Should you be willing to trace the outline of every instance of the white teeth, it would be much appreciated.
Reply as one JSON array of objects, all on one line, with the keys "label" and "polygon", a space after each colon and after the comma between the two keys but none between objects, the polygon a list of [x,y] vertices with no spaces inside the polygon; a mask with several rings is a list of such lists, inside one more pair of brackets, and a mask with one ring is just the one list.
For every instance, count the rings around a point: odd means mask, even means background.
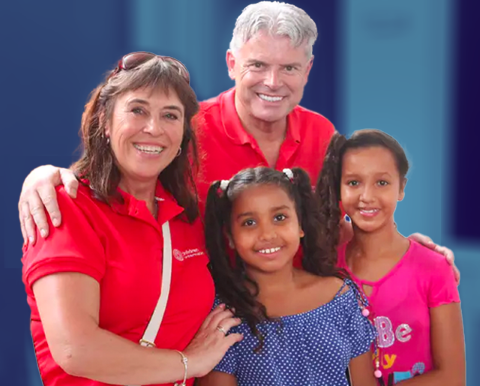
[{"label": "white teeth", "polygon": [[378,212],[378,209],[371,209],[369,210],[361,209],[361,212],[368,213],[369,213],[369,214]]},{"label": "white teeth", "polygon": [[263,249],[258,251],[259,253],[264,254],[271,254],[280,250],[282,248],[278,247],[275,247],[277,248]]},{"label": "white teeth", "polygon": [[273,97],[262,94],[258,94],[260,98],[266,101],[273,102],[277,102],[283,99],[283,97]]},{"label": "white teeth", "polygon": [[150,154],[159,154],[165,149],[162,147],[158,146],[146,145],[142,145],[134,144],[133,146],[138,150],[145,153]]}]

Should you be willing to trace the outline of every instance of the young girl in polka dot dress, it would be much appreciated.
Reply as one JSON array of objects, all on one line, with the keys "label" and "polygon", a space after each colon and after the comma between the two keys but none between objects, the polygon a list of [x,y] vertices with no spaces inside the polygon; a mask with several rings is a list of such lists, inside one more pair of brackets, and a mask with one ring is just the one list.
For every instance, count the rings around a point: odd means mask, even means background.
[{"label": "young girl in polka dot dress", "polygon": [[[320,233],[318,208],[307,173],[300,169],[286,169],[283,173],[269,168],[260,167],[239,172],[231,180],[213,183],[209,191],[206,210],[206,240],[219,301],[233,308],[236,315],[242,319],[242,324],[229,330],[243,334],[243,340],[232,347],[214,370],[199,381],[199,385],[220,386],[246,385],[251,386],[308,385],[347,386],[346,370],[349,366],[354,386],[375,386],[370,348],[375,336],[374,328],[362,312],[364,301],[355,285],[346,278],[346,273],[336,267],[336,253],[322,248],[326,241]],[[301,244],[303,251],[303,270],[294,269],[293,260]],[[235,252],[235,258],[230,257],[225,242],[225,235]],[[227,332],[219,328],[219,334]]]},{"label": "young girl in polka dot dress", "polygon": [[399,383],[403,386],[452,385],[465,385],[465,359],[464,340],[459,296],[452,269],[441,255],[401,235],[396,228],[394,217],[397,202],[404,198],[408,163],[404,151],[394,138],[378,130],[360,130],[348,139],[336,133],[331,141],[316,191],[321,205],[321,224],[328,236],[327,241],[331,249],[335,248],[339,238],[337,225],[341,215],[339,201],[352,222],[354,235],[350,242],[339,249],[339,266],[346,269],[368,297],[370,314],[378,330],[377,347],[374,353],[375,373],[381,386],[389,386]]}]

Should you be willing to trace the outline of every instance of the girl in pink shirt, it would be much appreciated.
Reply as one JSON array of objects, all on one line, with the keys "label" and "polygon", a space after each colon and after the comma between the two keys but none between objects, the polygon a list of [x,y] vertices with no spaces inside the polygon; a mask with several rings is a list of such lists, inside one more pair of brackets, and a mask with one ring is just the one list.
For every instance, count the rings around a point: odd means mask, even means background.
[{"label": "girl in pink shirt", "polygon": [[465,354],[463,328],[458,290],[452,269],[441,255],[405,237],[398,232],[394,219],[396,204],[404,198],[408,163],[405,152],[394,138],[378,130],[362,130],[354,133],[349,140],[336,132],[331,141],[317,187],[317,193],[321,203],[324,228],[331,249],[335,248],[339,238],[338,225],[341,215],[341,206],[352,221],[354,235],[352,240],[338,249],[339,266],[347,270],[368,298],[370,306],[364,313],[369,314],[377,329],[378,334],[373,356],[376,376],[381,386],[387,386],[399,383],[404,386],[436,385],[465,385]]}]

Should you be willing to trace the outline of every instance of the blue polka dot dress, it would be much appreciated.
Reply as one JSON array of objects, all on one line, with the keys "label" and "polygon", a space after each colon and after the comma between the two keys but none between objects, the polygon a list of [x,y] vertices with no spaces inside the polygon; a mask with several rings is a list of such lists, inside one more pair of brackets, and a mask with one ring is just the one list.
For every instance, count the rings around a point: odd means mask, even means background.
[{"label": "blue polka dot dress", "polygon": [[[235,375],[239,386],[289,386],[298,385],[321,386],[348,386],[346,370],[350,360],[368,351],[375,336],[375,330],[367,318],[362,315],[359,303],[360,295],[355,288],[350,286],[344,293],[339,293],[329,302],[317,308],[304,313],[282,317],[277,321],[266,322],[257,326],[265,338],[263,350],[258,354],[253,352],[260,342],[251,332],[247,324],[243,323],[229,331],[244,334],[244,339],[230,348],[223,359],[214,370]],[[344,286],[352,283],[346,279]]]}]

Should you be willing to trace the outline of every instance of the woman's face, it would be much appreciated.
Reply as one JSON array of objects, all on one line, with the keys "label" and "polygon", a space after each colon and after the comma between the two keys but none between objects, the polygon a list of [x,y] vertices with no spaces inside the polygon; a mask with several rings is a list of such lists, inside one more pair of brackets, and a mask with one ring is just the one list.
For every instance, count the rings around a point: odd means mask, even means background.
[{"label": "woman's face", "polygon": [[144,88],[127,92],[119,96],[115,103],[112,115],[108,122],[105,135],[110,138],[111,147],[114,153],[117,165],[122,175],[122,181],[137,182],[152,182],[157,179],[160,173],[171,163],[178,153],[182,140],[184,128],[185,109],[175,91],[169,90],[168,95],[164,90],[148,88]]}]

